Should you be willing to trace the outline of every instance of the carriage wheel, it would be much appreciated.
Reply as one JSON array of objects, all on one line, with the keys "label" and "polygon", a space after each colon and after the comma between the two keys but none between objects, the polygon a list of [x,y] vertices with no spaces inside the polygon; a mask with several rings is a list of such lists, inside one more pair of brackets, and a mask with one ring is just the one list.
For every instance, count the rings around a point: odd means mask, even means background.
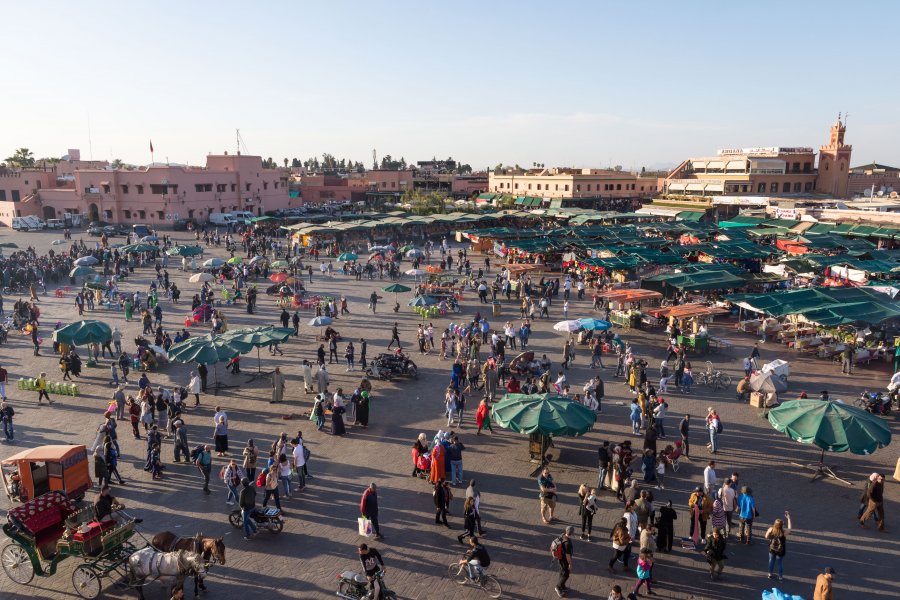
[{"label": "carriage wheel", "polygon": [[81,565],[75,569],[72,575],[72,581],[75,591],[83,598],[87,600],[93,600],[99,596],[102,588],[101,583],[101,577],[91,566]]},{"label": "carriage wheel", "polygon": [[20,544],[10,543],[3,548],[0,558],[4,570],[9,578],[16,583],[24,585],[29,583],[34,578],[34,567],[28,553]]}]

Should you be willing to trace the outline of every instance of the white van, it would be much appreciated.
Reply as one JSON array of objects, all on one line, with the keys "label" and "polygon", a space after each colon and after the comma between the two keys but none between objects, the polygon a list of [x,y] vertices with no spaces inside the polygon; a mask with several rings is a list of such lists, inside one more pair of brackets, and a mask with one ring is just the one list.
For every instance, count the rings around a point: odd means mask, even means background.
[{"label": "white van", "polygon": [[64,219],[48,219],[46,223],[48,229],[64,229],[66,226]]},{"label": "white van", "polygon": [[13,217],[12,224],[12,228],[18,231],[41,230],[45,228],[46,224],[37,217],[32,215],[22,217]]},{"label": "white van", "polygon": [[210,224],[220,226],[227,226],[229,227],[236,224],[236,219],[232,214],[228,213],[222,213],[219,212],[215,213],[210,213],[209,218]]},{"label": "white van", "polygon": [[247,225],[252,224],[250,220],[255,216],[252,212],[248,211],[232,211],[230,214],[234,217],[237,223]]}]

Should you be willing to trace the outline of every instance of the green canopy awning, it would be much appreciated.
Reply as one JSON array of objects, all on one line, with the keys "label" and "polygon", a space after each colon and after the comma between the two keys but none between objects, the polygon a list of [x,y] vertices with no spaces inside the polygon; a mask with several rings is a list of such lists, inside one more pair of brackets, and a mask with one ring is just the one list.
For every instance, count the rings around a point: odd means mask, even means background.
[{"label": "green canopy awning", "polygon": [[868,455],[890,444],[892,435],[890,428],[884,419],[865,410],[838,401],[823,401],[816,399],[789,400],[768,412],[768,420],[775,429],[802,443],[813,444],[828,452],[849,452],[860,455]]},{"label": "green canopy awning", "polygon": [[585,406],[567,397],[547,394],[543,395],[507,394],[492,407],[491,421],[503,427],[521,433],[532,434],[536,433],[553,436],[579,436],[591,430],[596,420],[596,414]]}]

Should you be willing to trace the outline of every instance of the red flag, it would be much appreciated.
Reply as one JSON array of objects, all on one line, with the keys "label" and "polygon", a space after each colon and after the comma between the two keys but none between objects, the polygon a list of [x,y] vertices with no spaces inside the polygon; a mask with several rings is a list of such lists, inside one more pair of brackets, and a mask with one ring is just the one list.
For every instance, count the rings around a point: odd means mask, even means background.
[{"label": "red flag", "polygon": [[154,151],[153,145],[152,142],[152,138],[150,141],[150,152],[153,153]]}]

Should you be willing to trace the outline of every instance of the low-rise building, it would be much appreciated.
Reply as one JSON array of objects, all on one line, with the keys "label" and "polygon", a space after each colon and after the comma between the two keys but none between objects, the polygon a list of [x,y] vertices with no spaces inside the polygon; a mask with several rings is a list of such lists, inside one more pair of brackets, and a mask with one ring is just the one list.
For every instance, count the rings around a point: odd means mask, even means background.
[{"label": "low-rise building", "polygon": [[636,174],[629,172],[601,169],[540,168],[527,170],[506,169],[491,172],[489,176],[489,186],[490,192],[503,195],[537,197],[548,199],[569,198],[594,199],[597,208],[602,208],[604,200],[628,199],[647,200],[653,197],[657,192],[657,179],[643,178]]},{"label": "low-rise building", "polygon": [[291,206],[287,173],[278,169],[265,169],[259,156],[230,155],[226,152],[221,155],[208,155],[206,167],[156,165],[133,169],[96,168],[74,169],[60,176],[54,165],[41,170],[26,169],[0,176],[0,222],[9,226],[14,216],[36,215],[44,219],[59,218],[66,213],[81,214],[89,221],[104,221],[112,223],[143,223],[162,225],[184,217],[204,222],[212,212],[248,211],[257,215]]}]

